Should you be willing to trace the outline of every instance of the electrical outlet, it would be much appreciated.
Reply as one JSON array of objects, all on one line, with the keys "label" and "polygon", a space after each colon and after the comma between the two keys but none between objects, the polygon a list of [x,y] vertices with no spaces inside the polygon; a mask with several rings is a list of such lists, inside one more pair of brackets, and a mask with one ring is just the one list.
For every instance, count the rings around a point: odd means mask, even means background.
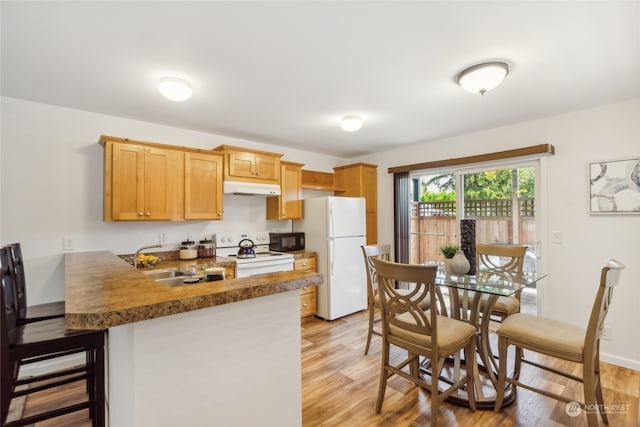
[{"label": "electrical outlet", "polygon": [[611,337],[612,330],[611,332],[611,327],[605,325],[602,330],[602,332],[601,339],[606,340],[611,340],[612,335]]},{"label": "electrical outlet", "polygon": [[551,234],[551,240],[553,244],[561,244],[562,242],[562,232],[560,231],[552,231]]},{"label": "electrical outlet", "polygon": [[193,233],[187,233],[187,240],[192,241],[193,241]]},{"label": "electrical outlet", "polygon": [[161,244],[162,245],[167,243],[166,240],[167,240],[166,233],[159,233],[159,244]]}]

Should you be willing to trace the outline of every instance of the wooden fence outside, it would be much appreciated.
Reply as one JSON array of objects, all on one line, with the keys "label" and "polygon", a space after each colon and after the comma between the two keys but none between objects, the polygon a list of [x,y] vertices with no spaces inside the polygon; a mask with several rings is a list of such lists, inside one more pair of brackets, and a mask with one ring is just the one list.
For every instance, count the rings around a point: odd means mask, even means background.
[{"label": "wooden fence outside", "polygon": [[[517,228],[512,226],[514,216],[511,207],[511,199],[501,199],[499,200],[474,200],[465,202],[465,219],[476,219],[476,243],[483,243],[524,244],[531,246],[536,243],[536,235],[533,199],[520,199]],[[411,209],[411,233],[410,237],[411,251],[411,263],[418,263],[432,261],[443,261],[443,257],[439,249],[444,244],[459,244],[459,224],[455,216],[455,202],[413,202]],[[514,229],[518,231],[514,237]]]}]

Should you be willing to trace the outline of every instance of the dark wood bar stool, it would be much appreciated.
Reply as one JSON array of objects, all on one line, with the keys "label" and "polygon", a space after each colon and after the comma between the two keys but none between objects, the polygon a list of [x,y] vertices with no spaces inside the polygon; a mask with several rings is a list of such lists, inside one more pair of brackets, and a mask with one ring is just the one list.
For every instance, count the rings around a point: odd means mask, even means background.
[{"label": "dark wood bar stool", "polygon": [[18,316],[17,321],[19,325],[21,324],[61,317],[65,316],[65,302],[61,301],[29,306],[27,302],[26,279],[20,242],[6,245],[9,251],[7,255],[11,258],[14,271],[14,292],[16,296],[15,301],[15,310]]},{"label": "dark wood bar stool", "polygon": [[[29,323],[18,324],[18,314],[15,310],[15,276],[8,248],[4,247],[0,249],[2,287],[0,287],[0,305],[2,312],[0,316],[1,386],[1,414],[2,427],[13,427],[27,425],[73,412],[88,409],[94,426],[101,427],[105,425],[105,384],[104,351],[105,331],[87,330],[67,330],[61,317]],[[76,381],[86,381],[88,396],[86,401],[64,406],[17,420],[8,422],[7,417],[11,402],[14,398],[27,395]],[[85,353],[86,363],[81,366],[53,371],[26,378],[19,379],[20,369],[23,365],[71,355],[77,353]]]}]

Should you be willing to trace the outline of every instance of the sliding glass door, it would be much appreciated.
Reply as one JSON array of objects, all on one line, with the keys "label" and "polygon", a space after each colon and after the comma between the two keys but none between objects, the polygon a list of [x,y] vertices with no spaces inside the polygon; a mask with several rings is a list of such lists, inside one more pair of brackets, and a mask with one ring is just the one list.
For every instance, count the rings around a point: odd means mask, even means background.
[{"label": "sliding glass door", "polygon": [[535,264],[537,243],[535,207],[536,193],[536,179],[539,170],[537,160],[525,163],[493,165],[479,167],[417,172],[412,173],[410,181],[410,262],[417,263],[444,261],[439,249],[444,244],[460,244],[460,219],[475,219],[476,243],[528,245],[529,249],[525,263],[525,271],[535,272]]}]

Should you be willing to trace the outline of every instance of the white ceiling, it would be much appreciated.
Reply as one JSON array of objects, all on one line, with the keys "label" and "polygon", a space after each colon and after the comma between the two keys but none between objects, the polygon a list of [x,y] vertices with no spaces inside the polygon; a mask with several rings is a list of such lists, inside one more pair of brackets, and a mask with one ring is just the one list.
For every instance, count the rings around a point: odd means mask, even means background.
[{"label": "white ceiling", "polygon": [[[112,2],[1,1],[1,95],[345,157],[386,150],[410,144],[601,105],[640,96],[640,2],[563,2],[396,2],[168,2],[164,1]],[[512,70],[503,84],[483,97],[467,93],[454,83],[455,74],[471,64],[492,59],[507,60]],[[157,80],[166,73],[191,80],[195,95],[188,101],[180,104],[163,99],[156,88]],[[339,129],[338,120],[343,114],[362,114],[366,123],[360,132],[346,133]]]}]

